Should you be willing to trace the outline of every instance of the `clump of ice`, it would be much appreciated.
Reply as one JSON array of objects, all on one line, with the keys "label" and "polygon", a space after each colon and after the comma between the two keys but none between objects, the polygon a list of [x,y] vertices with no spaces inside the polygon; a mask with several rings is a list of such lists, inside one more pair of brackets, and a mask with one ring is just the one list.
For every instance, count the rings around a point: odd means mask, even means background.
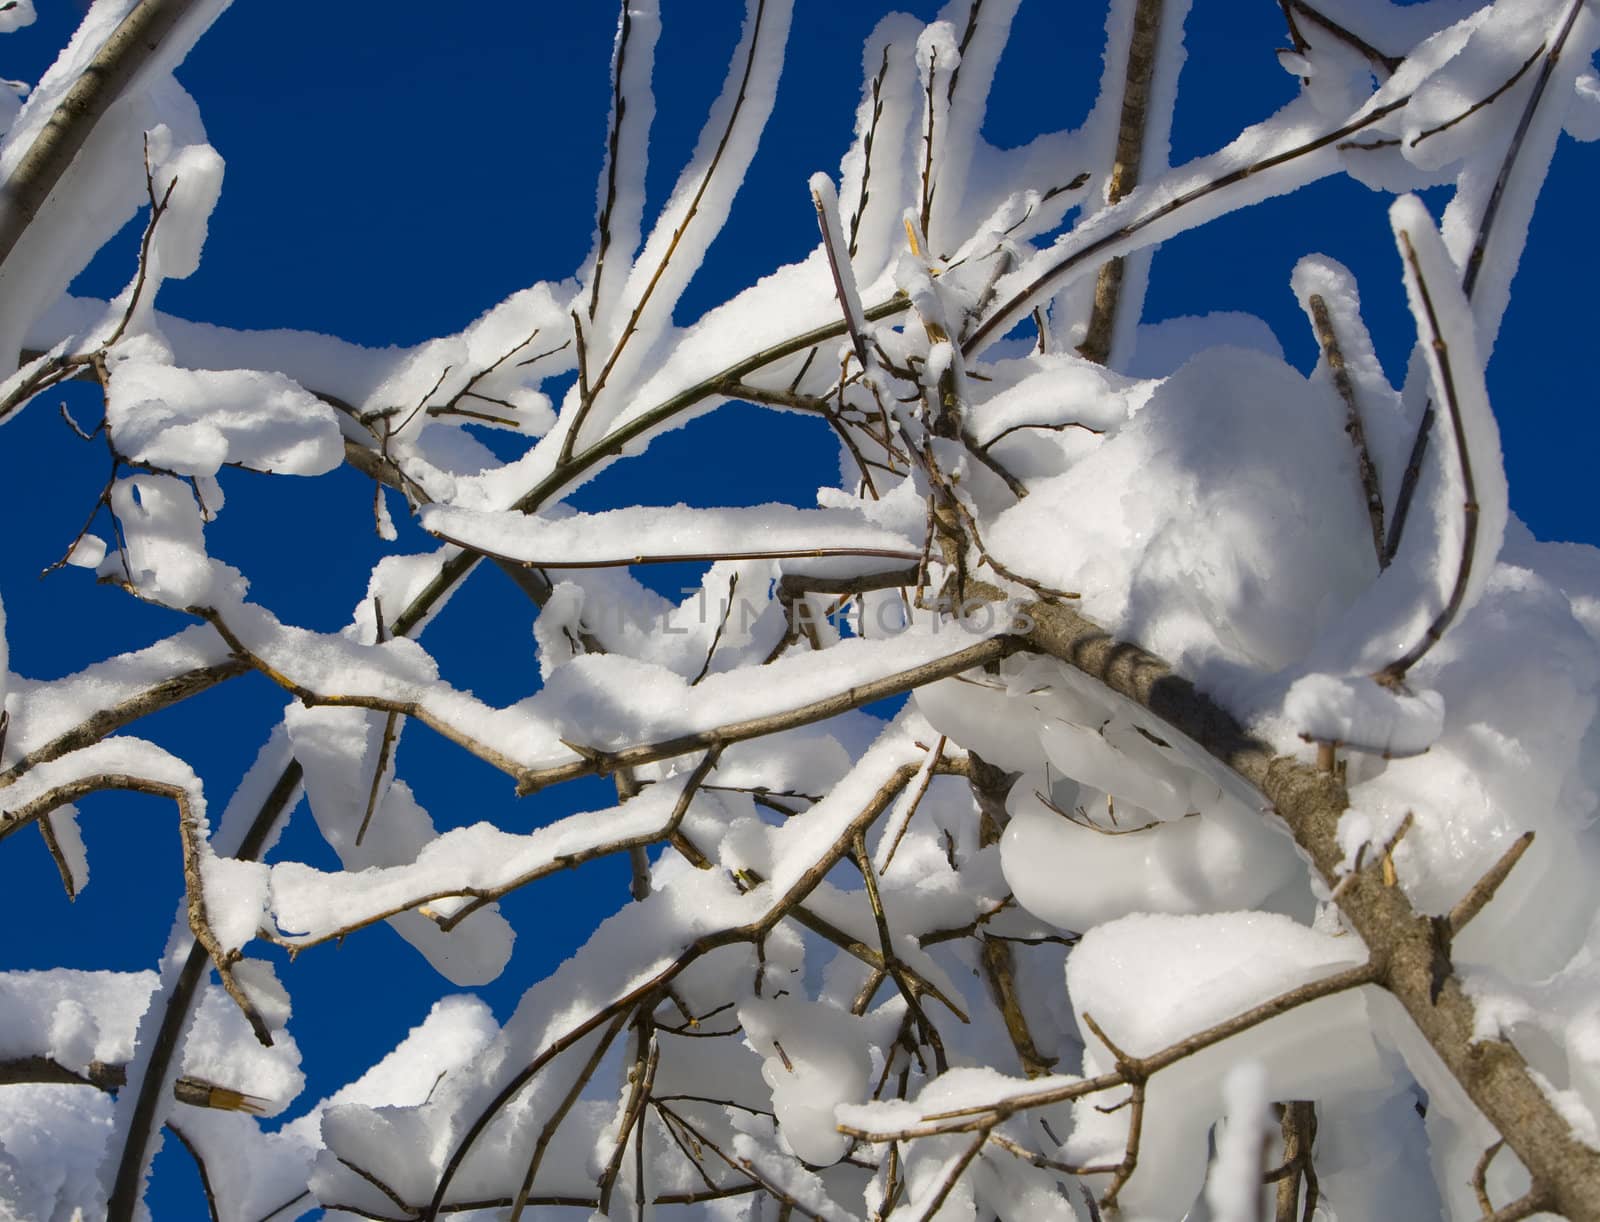
[{"label": "clump of ice", "polygon": [[1216,1140],[1216,1152],[1206,1184],[1206,1199],[1216,1222],[1254,1222],[1261,1217],[1262,1177],[1266,1169],[1270,1117],[1266,1070],[1257,1061],[1243,1061],[1231,1067],[1224,1078],[1221,1089],[1227,1117]]},{"label": "clump of ice", "polygon": [[175,477],[143,474],[120,478],[112,488],[111,505],[124,534],[123,547],[102,560],[99,575],[115,580],[126,580],[144,596],[172,607],[225,606],[242,598],[246,582],[237,571],[210,559],[206,554],[201,510],[191,489]]},{"label": "clump of ice", "polygon": [[209,144],[190,144],[175,148],[172,130],[161,124],[147,134],[146,153],[151,166],[151,188],[157,205],[163,209],[152,234],[148,256],[152,263],[145,271],[158,284],[162,278],[185,279],[196,271],[207,235],[208,220],[220,196],[225,163]]},{"label": "clump of ice", "polygon": [[749,1046],[763,1056],[762,1075],[772,1090],[773,1107],[784,1139],[801,1159],[814,1166],[828,1166],[839,1160],[850,1147],[852,1139],[836,1130],[835,1112],[839,1105],[866,1098],[871,1065],[861,1020],[847,1012],[788,998],[751,998],[740,1005],[739,1019]]},{"label": "clump of ice", "polygon": [[[1132,1056],[1147,1056],[1293,988],[1362,962],[1364,951],[1352,938],[1319,934],[1283,916],[1255,912],[1192,916],[1137,915],[1104,924],[1087,934],[1067,960],[1067,990],[1081,1025],[1089,1014],[1112,1041]],[[1230,1068],[1244,1061],[1258,1061],[1267,1099],[1337,1100],[1390,1088],[1391,1070],[1373,1039],[1365,999],[1349,990],[1299,1006],[1180,1060],[1149,1081],[1138,1167],[1126,1185],[1120,1200],[1135,1216],[1180,1217],[1200,1192],[1207,1161],[1207,1132],[1228,1107],[1222,1088]],[[1066,1146],[1069,1161],[1116,1165],[1127,1141],[1128,1110],[1100,1111],[1127,1093],[1115,1090],[1081,1100],[1074,1108],[1075,1129]],[[1115,1057],[1085,1024],[1084,1076],[1114,1069]]]},{"label": "clump of ice", "polygon": [[152,361],[133,359],[112,362],[105,417],[118,452],[133,462],[147,463],[178,475],[215,476],[225,463],[278,474],[319,475],[342,464],[345,449],[333,408],[281,374],[245,370],[215,371],[188,370]]},{"label": "clump of ice", "polygon": [[1052,587],[1080,592],[1085,613],[1204,678],[1239,669],[1273,671],[1302,657],[1324,625],[1368,582],[1375,566],[1352,456],[1339,413],[1288,366],[1257,351],[1208,349],[1162,383],[1130,423],[1061,475],[1041,483],[988,527],[986,542],[992,554]]}]

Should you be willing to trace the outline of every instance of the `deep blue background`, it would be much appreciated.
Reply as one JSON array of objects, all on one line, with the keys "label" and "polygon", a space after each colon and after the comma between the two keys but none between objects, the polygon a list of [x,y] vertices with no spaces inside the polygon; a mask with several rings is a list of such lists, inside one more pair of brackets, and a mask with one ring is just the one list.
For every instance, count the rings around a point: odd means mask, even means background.
[{"label": "deep blue background", "polygon": [[[598,0],[560,5],[488,0],[466,7],[393,0],[296,7],[241,3],[221,18],[181,71],[229,168],[200,272],[163,290],[163,310],[230,326],[317,329],[369,344],[410,343],[457,330],[503,296],[536,280],[567,277],[588,251],[608,104],[613,5]],[[1600,434],[1590,362],[1598,255],[1585,233],[1599,182],[1594,151],[1565,140],[1548,183],[1490,373],[1516,509],[1540,537],[1600,541],[1588,489]],[[1287,284],[1295,260],[1315,249],[1356,270],[1381,358],[1396,379],[1413,340],[1385,215],[1387,199],[1335,179],[1168,242],[1155,261],[1147,319],[1234,308],[1266,317],[1302,370],[1315,360],[1314,344]],[[76,441],[43,401],[4,431],[0,471],[13,510],[0,570],[14,668],[45,679],[175,630],[175,618],[137,605],[76,569],[37,578],[65,547],[105,478],[104,449]],[[817,240],[805,180],[815,169],[837,172],[858,100],[861,46],[880,8],[847,0],[800,0],[779,105],[733,217],[683,304],[686,318],[809,250]],[[172,810],[153,800],[106,797],[82,805],[94,882],[71,907],[37,838],[19,836],[0,851],[0,883],[14,921],[3,967],[153,967],[182,889]],[[371,484],[348,469],[311,481],[228,473],[228,506],[209,534],[213,553],[246,569],[257,597],[286,620],[329,631],[345,624],[383,547],[371,531]],[[833,442],[811,422],[732,407],[668,439],[584,489],[579,504],[809,502],[836,462]],[[394,1043],[447,987],[385,927],[282,965],[314,1102]],[[1174,138],[1174,162],[1211,151],[1294,93],[1271,52],[1284,41],[1275,4],[1196,0]],[[991,106],[987,135],[1004,146],[1080,120],[1098,87],[1099,9],[1027,0]],[[664,198],[721,82],[743,8],[732,0],[669,0],[657,64],[658,117],[651,162],[651,206]],[[471,580],[427,634],[451,680],[497,703],[521,697],[537,682],[527,611],[498,574],[487,571]],[[501,1015],[625,897],[625,870],[602,862],[507,900],[506,913],[522,933],[510,969],[486,994]],[[404,739],[401,768],[442,827],[493,817],[519,828],[609,800],[599,783],[514,804],[505,779],[415,728]],[[284,703],[265,682],[245,677],[152,721],[146,731],[196,763],[219,810]],[[0,74],[36,81],[82,9],[41,0],[41,22],[0,42]],[[187,1158],[169,1148],[159,1161],[153,1205],[157,1218],[200,1216]],[[131,274],[136,225],[94,263],[77,291],[112,294]],[[302,807],[280,851],[333,866]],[[79,416],[94,420],[93,396],[71,389]],[[730,459],[686,482],[708,454]],[[423,545],[404,522],[400,548]],[[931,19],[936,4],[901,5]]]}]

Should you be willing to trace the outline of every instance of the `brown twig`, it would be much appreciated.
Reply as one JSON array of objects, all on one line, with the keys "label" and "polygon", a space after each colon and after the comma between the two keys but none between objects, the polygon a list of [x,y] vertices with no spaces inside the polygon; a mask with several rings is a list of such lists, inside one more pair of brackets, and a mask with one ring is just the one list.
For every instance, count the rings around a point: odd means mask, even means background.
[{"label": "brown twig", "polygon": [[877,932],[884,968],[896,985],[906,1003],[908,1013],[915,1019],[921,1042],[932,1050],[938,1072],[943,1073],[948,1067],[948,1060],[943,1041],[936,1026],[929,1018],[918,997],[918,990],[909,979],[894,948],[892,934],[863,832],[856,837],[853,847],[853,859],[862,876]]},{"label": "brown twig", "polygon": [[1456,387],[1456,377],[1429,286],[1406,230],[1398,233],[1404,256],[1417,283],[1420,302],[1419,326],[1427,332],[1421,337],[1433,354],[1438,381],[1452,425],[1464,495],[1461,551],[1456,576],[1447,602],[1427,628],[1422,638],[1402,655],[1378,671],[1372,678],[1388,687],[1400,687],[1409,671],[1440,640],[1454,621],[1463,603],[1470,579],[1478,529],[1479,514],[1471,455]]},{"label": "brown twig", "polygon": [[[1546,1186],[1557,1209],[1576,1222],[1592,1222],[1600,1216],[1600,1156],[1583,1144],[1552,1104],[1519,1052],[1508,1040],[1478,1038],[1475,1006],[1451,973],[1443,982],[1435,980],[1433,926],[1416,912],[1401,886],[1386,886],[1369,871],[1352,875],[1338,899],[1341,913],[1381,966],[1380,983],[1396,998],[1445,1067],[1522,1160],[1536,1183]],[[1346,853],[1336,830],[1349,801],[1341,779],[1284,756],[1245,732],[1233,717],[1160,660],[1134,644],[1118,640],[1064,604],[1038,604],[1023,609],[1035,622],[1025,640],[1143,707],[1257,788],[1328,887],[1340,880]],[[975,587],[973,592],[999,599],[1000,591]]]},{"label": "brown twig", "polygon": [[1518,837],[1490,869],[1478,880],[1449,913],[1448,920],[1452,934],[1459,933],[1493,898],[1498,889],[1532,843],[1535,835],[1531,829]]},{"label": "brown twig", "polygon": [[691,686],[697,685],[708,673],[718,645],[726,628],[734,603],[734,598],[740,576],[736,570],[730,577],[728,591],[717,626],[707,650],[705,658],[699,670],[690,683]]},{"label": "brown twig", "polygon": [[[205,947],[197,940],[192,943],[170,991],[165,994],[164,1007],[143,1075],[139,1081],[133,1114],[117,1157],[117,1165],[107,1209],[110,1222],[128,1222],[133,1218],[139,1199],[139,1186],[161,1096],[161,1089],[177,1051],[195,999],[211,961]],[[244,834],[234,854],[239,860],[254,860],[261,856],[275,829],[291,808],[300,790],[303,769],[293,760],[281,773]]]},{"label": "brown twig", "polygon": [[1546,50],[1546,44],[1541,42],[1534,51],[1502,84],[1449,119],[1417,134],[1409,143],[1414,147],[1426,139],[1450,129],[1493,103],[1520,80]]},{"label": "brown twig", "polygon": [[652,1101],[652,1091],[661,1050],[659,1042],[655,1039],[653,1025],[642,1015],[635,1034],[637,1048],[629,1077],[629,1091],[617,1132],[615,1145],[599,1180],[599,1209],[602,1214],[609,1214],[611,1197],[631,1135],[637,1125],[642,1139],[644,1107]]},{"label": "brown twig", "polygon": [[869,189],[873,149],[878,125],[883,111],[882,88],[889,69],[889,47],[886,43],[883,49],[881,62],[870,88],[872,111],[863,140],[863,165],[860,192],[851,218],[848,239],[848,253],[853,258],[857,252],[857,243],[860,224],[867,207],[870,196]]},{"label": "brown twig", "polygon": [[1302,16],[1357,51],[1388,75],[1392,75],[1403,62],[1402,58],[1385,54],[1343,25],[1328,17],[1305,0],[1279,0],[1296,49],[1303,52],[1308,45],[1296,22],[1296,15]]},{"label": "brown twig", "polygon": [[[386,716],[377,760],[373,770],[364,814],[355,838],[355,845],[361,845],[379,803],[382,780],[388,769],[396,735],[398,712],[389,712]],[[376,641],[381,644],[386,634],[382,614],[381,602],[374,598],[374,611],[376,630]]]},{"label": "brown twig", "polygon": [[172,800],[178,809],[189,926],[199,944],[205,948],[226,992],[238,1005],[260,1043],[269,1046],[273,1043],[268,1027],[233,974],[232,967],[240,957],[238,950],[223,947],[213,935],[207,914],[200,865],[204,847],[187,789],[181,786],[125,773],[98,773],[65,782],[0,815],[0,836],[29,824],[58,807],[94,793],[116,790],[146,794]]},{"label": "brown twig", "polygon": [[643,314],[680,243],[695,218],[706,193],[715,177],[743,110],[746,94],[763,37],[766,0],[757,0],[756,12],[751,25],[750,44],[741,79],[723,132],[680,222],[674,231],[658,264],[653,272],[595,380],[590,385],[586,401],[598,396],[628,343],[637,330]]},{"label": "brown twig", "polygon": [[[1148,1054],[1136,1056],[1107,1045],[1117,1059],[1116,1067],[1105,1073],[1053,1087],[1022,1091],[985,1103],[924,1115],[917,1124],[886,1131],[869,1131],[841,1125],[841,1131],[869,1142],[886,1142],[991,1128],[1005,1119],[1022,1111],[1066,1102],[1149,1079],[1170,1066],[1212,1046],[1308,1003],[1353,989],[1382,982],[1383,967],[1370,960],[1285,991],[1231,1017]],[[1095,1029],[1087,1016],[1085,1022]]]},{"label": "brown twig", "polygon": [[842,831],[834,843],[793,880],[783,894],[775,897],[764,915],[741,927],[715,929],[694,940],[677,958],[650,977],[637,982],[606,1005],[577,1021],[546,1045],[491,1098],[466,1127],[446,1161],[430,1202],[421,1212],[421,1222],[437,1222],[440,1213],[456,1207],[443,1204],[449,1188],[467,1156],[500,1111],[552,1060],[604,1025],[655,996],[708,953],[725,946],[761,943],[776,925],[790,915],[850,851],[855,839],[878,819],[915,773],[915,765],[905,764],[893,770],[872,797]]},{"label": "brown twig", "polygon": [[1308,300],[1318,341],[1328,367],[1330,378],[1345,407],[1346,416],[1345,429],[1354,449],[1377,559],[1381,568],[1387,565],[1384,543],[1384,506],[1376,469],[1370,454],[1356,392],[1326,302],[1320,294],[1311,294]]},{"label": "brown twig", "polygon": [[174,1135],[190,1155],[195,1165],[201,1184],[208,1211],[210,1222],[219,1222],[219,1212],[207,1165],[203,1155],[190,1137],[176,1124],[170,1121],[164,1127]]},{"label": "brown twig", "polygon": [[[1312,1222],[1320,1193],[1312,1155],[1317,1128],[1315,1105],[1308,1101],[1294,1101],[1283,1106],[1281,1122],[1284,1161],[1280,1167],[1265,1177],[1267,1182],[1276,1182],[1274,1222]],[[1305,1192],[1303,1210],[1301,1206],[1301,1186],[1303,1182]]]},{"label": "brown twig", "polygon": [[880,847],[881,863],[876,867],[879,874],[886,873],[910,823],[927,792],[943,756],[947,740],[944,735],[940,735],[930,754],[930,758],[920,777],[917,788],[910,797],[908,808],[898,826],[888,829],[893,838],[885,845]]},{"label": "brown twig", "polygon": [[519,1189],[513,1200],[510,1215],[510,1222],[520,1222],[524,1210],[528,1205],[534,1180],[550,1143],[566,1116],[593,1076],[606,1052],[623,1026],[627,1014],[620,1012],[609,1027],[601,1034],[584,1065],[541,1130],[530,1158]]},{"label": "brown twig", "polygon": [[632,33],[631,10],[626,0],[621,5],[612,80],[612,110],[607,139],[606,186],[597,222],[598,234],[595,265],[588,291],[587,316],[593,323],[597,306],[600,284],[604,273],[606,258],[612,240],[611,221],[618,195],[617,177],[621,131],[626,114],[627,98],[623,86],[627,53]]}]

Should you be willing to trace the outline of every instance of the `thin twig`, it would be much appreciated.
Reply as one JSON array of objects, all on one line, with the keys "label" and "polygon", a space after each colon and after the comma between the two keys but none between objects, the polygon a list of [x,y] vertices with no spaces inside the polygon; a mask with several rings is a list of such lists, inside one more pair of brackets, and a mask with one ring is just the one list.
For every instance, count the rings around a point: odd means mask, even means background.
[{"label": "thin twig", "polygon": [[509,1222],[519,1222],[528,1203],[534,1181],[548,1146],[571,1108],[580,1096],[597,1069],[606,1052],[624,1025],[626,1014],[620,1012],[610,1026],[601,1034],[584,1065],[541,1130],[530,1158],[520,1187],[512,1204]]},{"label": "thin twig", "polygon": [[1459,933],[1493,898],[1498,889],[1532,843],[1536,834],[1530,829],[1517,838],[1491,868],[1482,876],[1450,911],[1448,918],[1452,934]]},{"label": "thin twig", "polygon": [[1307,50],[1307,44],[1295,20],[1295,14],[1302,16],[1354,49],[1383,70],[1386,75],[1392,75],[1404,60],[1382,52],[1343,25],[1328,17],[1305,0],[1279,0],[1297,50]]},{"label": "thin twig", "polygon": [[1407,232],[1400,230],[1398,234],[1404,255],[1416,280],[1422,309],[1419,322],[1425,325],[1427,334],[1422,337],[1434,355],[1438,379],[1452,425],[1464,495],[1461,554],[1452,590],[1444,607],[1430,624],[1421,639],[1398,658],[1379,670],[1373,677],[1384,685],[1394,687],[1403,683],[1407,673],[1442,637],[1454,621],[1464,600],[1471,575],[1473,555],[1476,545],[1479,517],[1471,454],[1456,388],[1456,379],[1448,344],[1443,335],[1430,289]]},{"label": "thin twig", "polygon": [[727,122],[705,171],[658,263],[596,378],[590,385],[587,400],[598,396],[631,338],[637,330],[643,314],[684,236],[688,231],[715,176],[738,123],[763,37],[766,0],[758,0],[756,12],[751,25],[750,44],[741,79]]},{"label": "thin twig", "polygon": [[1413,148],[1423,140],[1448,130],[1491,104],[1517,83],[1528,71],[1546,49],[1546,44],[1542,42],[1527,58],[1502,84],[1449,119],[1417,134],[1410,142]]},{"label": "thin twig", "polygon": [[[1464,267],[1462,289],[1469,302],[1473,299],[1489,242],[1512,176],[1521,154],[1525,140],[1585,0],[1571,0],[1560,29],[1550,45],[1507,148]],[[1386,543],[1386,555],[1392,560],[1398,551],[1417,485],[1436,414],[1431,396],[1421,416],[1397,497]]]},{"label": "thin twig", "polygon": [[644,1107],[652,1101],[652,1090],[660,1054],[660,1043],[655,1039],[653,1026],[647,1018],[642,1018],[635,1035],[637,1050],[629,1076],[630,1087],[613,1150],[599,1181],[599,1209],[602,1214],[609,1214],[611,1197],[631,1135],[637,1125],[642,1135]]},{"label": "thin twig", "polygon": [[859,228],[870,198],[869,190],[873,148],[878,126],[883,110],[882,87],[889,69],[889,44],[883,48],[880,66],[872,81],[871,87],[872,111],[863,140],[863,164],[860,191],[850,222],[848,241],[848,253],[853,258],[857,252]]},{"label": "thin twig", "polygon": [[1375,125],[1410,103],[1410,93],[1377,107],[1362,116],[1293,147],[1225,173],[1170,198],[1160,200],[1122,226],[1096,238],[1060,257],[988,314],[984,321],[960,344],[964,355],[969,357],[1009,329],[1013,317],[1031,309],[1035,300],[1080,266],[1181,210],[1248,178],[1257,176],[1338,143],[1351,135]]},{"label": "thin twig", "polygon": [[731,575],[725,604],[701,667],[689,685],[694,686],[703,680],[709,671],[710,666],[732,611],[739,575],[737,571]]},{"label": "thin twig", "polygon": [[973,1139],[956,1158],[948,1164],[936,1191],[919,1216],[917,1222],[929,1222],[939,1211],[961,1177],[986,1144],[988,1133],[987,1129],[980,1129]]},{"label": "thin twig", "polygon": [[623,86],[627,53],[632,33],[631,9],[627,0],[622,0],[612,82],[612,111],[607,140],[606,187],[597,222],[598,235],[595,265],[588,292],[587,315],[590,321],[594,321],[607,254],[612,240],[611,222],[618,195],[617,179],[621,131],[626,112],[627,99]]},{"label": "thin twig", "polygon": [[1377,559],[1381,568],[1387,565],[1384,543],[1384,506],[1376,468],[1370,454],[1356,392],[1326,302],[1320,294],[1311,294],[1308,300],[1317,337],[1327,364],[1331,380],[1345,407],[1346,415],[1345,430],[1354,449]]},{"label": "thin twig", "polygon": [[170,1121],[164,1127],[176,1137],[192,1158],[198,1173],[211,1222],[219,1222],[220,1215],[206,1162],[199,1149],[181,1127]]}]

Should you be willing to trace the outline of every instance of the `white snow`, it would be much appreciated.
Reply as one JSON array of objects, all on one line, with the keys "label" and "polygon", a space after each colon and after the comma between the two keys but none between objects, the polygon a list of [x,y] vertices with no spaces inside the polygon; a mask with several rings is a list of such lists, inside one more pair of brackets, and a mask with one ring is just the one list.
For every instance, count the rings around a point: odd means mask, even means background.
[{"label": "white snow", "polygon": [[1255,1222],[1260,1216],[1261,1178],[1266,1169],[1271,1114],[1268,1107],[1267,1074],[1259,1062],[1243,1061],[1231,1068],[1222,1082],[1222,1092],[1227,1118],[1216,1141],[1217,1151],[1206,1184],[1206,1198],[1216,1222]]},{"label": "white snow", "polygon": [[132,461],[150,464],[180,475],[214,476],[225,463],[282,474],[319,475],[338,467],[345,456],[339,425],[332,408],[282,375],[246,370],[218,371],[186,370],[136,359],[114,362],[107,398],[107,425],[120,452]]},{"label": "white snow", "polygon": [[860,513],[841,509],[803,509],[777,504],[743,508],[702,509],[680,504],[668,507],[641,507],[575,515],[556,520],[510,513],[496,514],[448,508],[426,508],[421,519],[424,529],[449,542],[530,565],[561,568],[724,557],[866,555],[913,563],[920,555],[920,544],[865,521]]},{"label": "white snow", "polygon": [[[1027,583],[1068,590],[1093,624],[1161,656],[1275,751],[1301,759],[1335,742],[1351,804],[1337,830],[1345,870],[1384,862],[1420,916],[1443,915],[1527,831],[1527,855],[1451,948],[1481,1039],[1513,1039],[1552,1108],[1582,1141],[1600,1143],[1600,920],[1596,919],[1600,570],[1594,549],[1536,543],[1514,517],[1484,373],[1558,133],[1600,133],[1600,14],[1574,0],[1333,6],[1380,53],[1371,57],[1307,16],[1281,59],[1300,95],[1208,157],[1169,167],[1187,0],[1164,5],[1135,190],[1108,203],[1136,3],[1110,3],[1099,97],[1082,124],[994,148],[987,109],[1020,0],[950,1],[932,19],[886,17],[865,47],[854,138],[839,167],[808,179],[823,250],[796,179],[754,213],[800,261],[761,260],[697,319],[682,307],[753,163],[782,71],[792,0],[746,0],[744,27],[698,141],[660,205],[646,190],[661,12],[653,0],[623,8],[606,85],[614,132],[594,127],[597,233],[573,276],[528,283],[416,344],[378,350],[307,332],[216,329],[156,309],[161,285],[199,270],[224,168],[173,68],[225,3],[206,0],[113,105],[0,269],[0,357],[42,351],[4,389],[93,352],[119,471],[69,561],[191,627],[88,665],[11,658],[0,619],[6,812],[64,787],[143,786],[186,803],[204,913],[274,1042],[263,1048],[233,1000],[209,981],[177,1023],[176,1054],[157,1083],[152,1056],[194,939],[182,905],[157,973],[0,972],[0,1057],[126,1067],[115,1101],[88,1086],[10,1086],[0,1093],[0,1215],[65,1221],[100,1213],[143,1087],[208,1162],[220,1217],[257,1218],[340,1202],[381,1215],[419,1210],[454,1166],[445,1205],[511,1196],[548,1131],[534,1195],[587,1199],[614,1151],[624,1159],[609,1214],[644,1214],[652,1197],[764,1182],[812,1215],[1074,1220],[1111,1175],[1068,1176],[1015,1155],[1115,1166],[1127,1149],[1128,1085],[1010,1115],[979,1152],[969,1131],[862,1144],[838,1130],[960,1127],[931,1117],[1076,1084],[1188,1039],[1273,997],[1364,962],[1365,951],[1260,795],[1154,713],[1057,660],[1017,653],[921,687],[891,715],[865,700],[1012,628]],[[1391,999],[1364,985],[1296,1007],[1177,1060],[1148,1081],[1138,1166],[1120,1193],[1129,1220],[1260,1218],[1274,1100],[1313,1100],[1329,1218],[1472,1216],[1471,1167],[1494,1135]],[[362,954],[365,926],[386,921],[451,985],[482,986],[506,970],[517,931],[491,898],[629,847],[647,849],[648,895],[600,897],[617,910],[501,1024],[477,997],[446,996],[393,1051],[308,1107],[295,1036],[297,974],[251,952],[261,935],[309,955]],[[1320,297],[1337,334],[1389,524],[1425,406],[1435,410],[1404,535],[1381,563],[1343,401],[1325,356],[1306,374],[1283,355],[1311,348],[1240,308],[1152,321],[1144,289],[1161,241],[1338,172],[1391,197],[1398,252],[1374,281],[1316,253],[1281,271],[1308,317]],[[443,545],[380,559],[342,630],[295,623],[251,595],[248,545],[217,517],[228,467],[314,477],[344,464],[347,444],[377,450],[404,475],[403,504]],[[593,480],[738,396],[845,437],[813,500],[719,508],[714,469],[683,465],[684,504],[605,508]],[[214,828],[199,776],[132,714],[228,663],[287,706]],[[412,721],[529,791],[633,763],[608,796],[524,817],[418,797]],[[494,700],[475,694],[432,634],[463,630],[480,607],[439,615],[476,561],[469,552],[547,571],[554,587],[518,601]],[[132,0],[95,0],[72,44],[33,92],[0,82],[0,179],[6,181]],[[67,295],[73,277],[155,195],[146,261],[109,302]],[[1403,389],[1390,383],[1368,324],[1404,284],[1417,340]],[[1125,260],[1107,365],[1078,356],[1098,268]],[[960,528],[967,578],[1001,586],[1017,601],[957,617],[930,609],[961,584],[947,546]],[[237,1092],[278,1122],[175,1102],[179,1074]],[[48,816],[72,885],[89,881],[85,838],[69,803]],[[279,837],[302,792],[329,856],[286,853]],[[637,1054],[656,1047],[655,1105],[621,1133]],[[1002,960],[1046,1073],[1039,1076],[997,1003]],[[656,561],[696,566],[671,598],[630,570]],[[175,840],[172,802],[127,798],[158,840]],[[1487,1181],[1497,1202],[1522,1191],[1526,1173],[1502,1155]],[[767,1207],[734,1195],[694,1212],[727,1219]],[[406,527],[380,488],[377,530],[389,546]],[[724,455],[741,479],[789,452]],[[916,584],[836,596],[842,579]],[[23,0],[0,13],[0,33],[34,19]],[[716,764],[676,810],[708,749]],[[1037,338],[1007,331],[1041,307]]]}]

